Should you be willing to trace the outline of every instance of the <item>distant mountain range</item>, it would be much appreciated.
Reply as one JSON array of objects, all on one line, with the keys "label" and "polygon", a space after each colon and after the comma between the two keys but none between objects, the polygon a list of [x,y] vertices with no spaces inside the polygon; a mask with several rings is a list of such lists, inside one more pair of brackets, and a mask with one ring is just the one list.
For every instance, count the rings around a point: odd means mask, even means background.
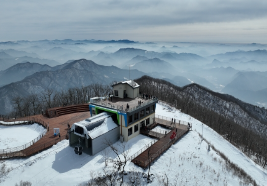
[{"label": "distant mountain range", "polygon": [[[134,63],[136,64],[131,65],[131,69],[136,69],[140,71],[142,71],[146,73],[157,72],[174,73],[175,73],[175,67],[174,67],[169,63],[158,58],[154,58],[152,59],[147,59],[143,60],[140,62]],[[128,68],[127,66],[124,68]]]},{"label": "distant mountain range", "polygon": [[[34,63],[45,64],[52,66],[59,65],[59,63],[53,60],[36,58],[36,57],[27,56],[23,56],[25,53],[25,55],[27,54],[31,55],[31,54],[25,52],[13,50],[5,50],[1,52],[0,53],[0,70],[4,70],[18,63],[30,62]],[[32,56],[37,56],[35,55],[33,53]]]},{"label": "distant mountain range", "polygon": [[208,57],[208,59],[213,60],[212,63],[206,65],[209,67],[229,67],[229,66],[240,70],[257,71],[267,71],[267,51],[265,50],[256,50],[254,51],[242,51],[228,52],[223,54],[219,54]]},{"label": "distant mountain range", "polygon": [[0,71],[0,77],[1,81],[0,82],[0,86],[1,86],[14,82],[19,81],[30,75],[31,75],[37,72],[44,71],[48,71],[52,70],[52,67],[49,66],[45,64],[46,65],[42,65],[37,63],[24,62],[26,63],[19,63],[3,71]]},{"label": "distant mountain range", "polygon": [[[12,99],[18,96],[26,96],[32,94],[42,94],[45,90],[49,89],[53,89],[55,91],[67,90],[69,88],[85,86],[95,83],[105,84],[109,84],[114,81],[120,81],[129,78],[129,71],[127,70],[120,69],[114,66],[105,66],[99,65],[89,60],[81,59],[54,67],[49,71],[40,71],[33,74],[23,79],[23,80],[0,87],[0,113],[5,114],[9,113],[13,107]],[[145,73],[135,70],[131,70],[131,78],[134,79],[145,75]],[[49,68],[49,65],[42,68]],[[10,72],[12,69],[9,69]],[[35,64],[32,65],[35,66]]]},{"label": "distant mountain range", "polygon": [[239,98],[247,101],[254,104],[257,102],[262,102],[267,103],[267,72],[255,72],[249,71],[251,72],[238,72],[232,82],[231,82],[227,85],[225,87],[222,91],[226,93],[230,94]]},{"label": "distant mountain range", "polygon": [[29,41],[25,40],[19,41],[14,41],[0,42],[0,45],[17,45],[21,43],[30,43],[30,42],[34,43],[51,44],[49,43],[58,44],[62,44],[66,43],[71,44],[75,44],[80,45],[78,44],[95,43],[103,44],[108,43],[120,43],[131,44],[138,43],[138,42],[125,39],[126,40],[93,40],[95,39],[87,40],[79,40],[65,39],[63,40],[47,40]]},{"label": "distant mountain range", "polygon": [[265,50],[261,50],[247,51],[243,51],[239,50],[239,51],[232,52],[228,52],[223,54],[219,54],[210,56],[210,58],[215,59],[223,60],[236,59],[244,59],[251,60],[266,61],[267,55],[267,51]]},{"label": "distant mountain range", "polygon": [[[106,53],[102,52],[98,54],[91,59],[94,59],[98,64],[104,58],[102,57],[108,58],[108,60],[113,62],[116,61],[116,65],[120,65],[118,66],[123,67],[127,66],[132,63],[135,64],[135,63],[143,61],[143,60],[157,58],[161,60],[166,60],[166,62],[170,62],[173,64],[171,65],[176,64],[178,63],[184,65],[194,64],[198,64],[200,62],[204,62],[207,60],[206,59],[198,55],[190,53],[182,53],[178,54],[174,52],[159,52],[149,51],[141,49],[135,48],[120,48],[119,50],[113,53]],[[98,56],[101,54],[102,58]]]}]

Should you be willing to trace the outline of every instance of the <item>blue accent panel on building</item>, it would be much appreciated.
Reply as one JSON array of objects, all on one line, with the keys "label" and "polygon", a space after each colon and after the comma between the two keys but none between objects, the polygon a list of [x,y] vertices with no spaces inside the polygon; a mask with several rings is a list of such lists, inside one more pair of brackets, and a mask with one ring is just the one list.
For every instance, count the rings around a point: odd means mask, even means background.
[{"label": "blue accent panel on building", "polygon": [[96,107],[94,105],[90,105],[89,103],[89,108],[91,116],[92,116],[92,108]]},{"label": "blue accent panel on building", "polygon": [[127,127],[128,124],[127,119],[127,113],[118,112],[120,116],[121,115],[124,116],[125,123],[125,127]]}]

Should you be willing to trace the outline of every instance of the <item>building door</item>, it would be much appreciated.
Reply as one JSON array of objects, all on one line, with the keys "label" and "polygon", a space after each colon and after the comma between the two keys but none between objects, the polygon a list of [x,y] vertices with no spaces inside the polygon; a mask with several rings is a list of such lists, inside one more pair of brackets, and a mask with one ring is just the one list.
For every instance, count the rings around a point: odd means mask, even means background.
[{"label": "building door", "polygon": [[145,127],[145,120],[141,122],[141,127]]},{"label": "building door", "polygon": [[126,90],[124,90],[123,97],[126,98],[127,98]]}]

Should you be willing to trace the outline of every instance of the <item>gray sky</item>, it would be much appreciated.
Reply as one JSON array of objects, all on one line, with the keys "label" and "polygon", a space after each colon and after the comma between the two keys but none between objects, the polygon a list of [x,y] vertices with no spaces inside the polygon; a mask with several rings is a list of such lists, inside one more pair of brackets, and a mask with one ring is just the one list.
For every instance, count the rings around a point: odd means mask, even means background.
[{"label": "gray sky", "polygon": [[0,0],[0,41],[55,39],[101,39],[105,40],[116,39],[127,39],[139,41],[173,41],[177,42],[182,41],[200,42],[249,43],[255,42],[260,43],[267,43],[267,0],[261,0],[172,0],[174,1],[166,0],[162,1],[154,0],[135,0],[133,1],[125,0],[39,0]]}]

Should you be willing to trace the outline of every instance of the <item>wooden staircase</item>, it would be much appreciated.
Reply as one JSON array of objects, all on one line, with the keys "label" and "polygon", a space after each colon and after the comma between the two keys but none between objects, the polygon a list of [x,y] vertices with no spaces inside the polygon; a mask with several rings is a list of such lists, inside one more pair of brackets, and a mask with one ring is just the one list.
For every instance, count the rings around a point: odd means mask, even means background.
[{"label": "wooden staircase", "polygon": [[51,118],[60,116],[74,113],[81,112],[88,112],[89,110],[89,104],[83,104],[79,105],[75,105],[62,107],[51,108],[46,110],[46,113],[47,117]]}]

